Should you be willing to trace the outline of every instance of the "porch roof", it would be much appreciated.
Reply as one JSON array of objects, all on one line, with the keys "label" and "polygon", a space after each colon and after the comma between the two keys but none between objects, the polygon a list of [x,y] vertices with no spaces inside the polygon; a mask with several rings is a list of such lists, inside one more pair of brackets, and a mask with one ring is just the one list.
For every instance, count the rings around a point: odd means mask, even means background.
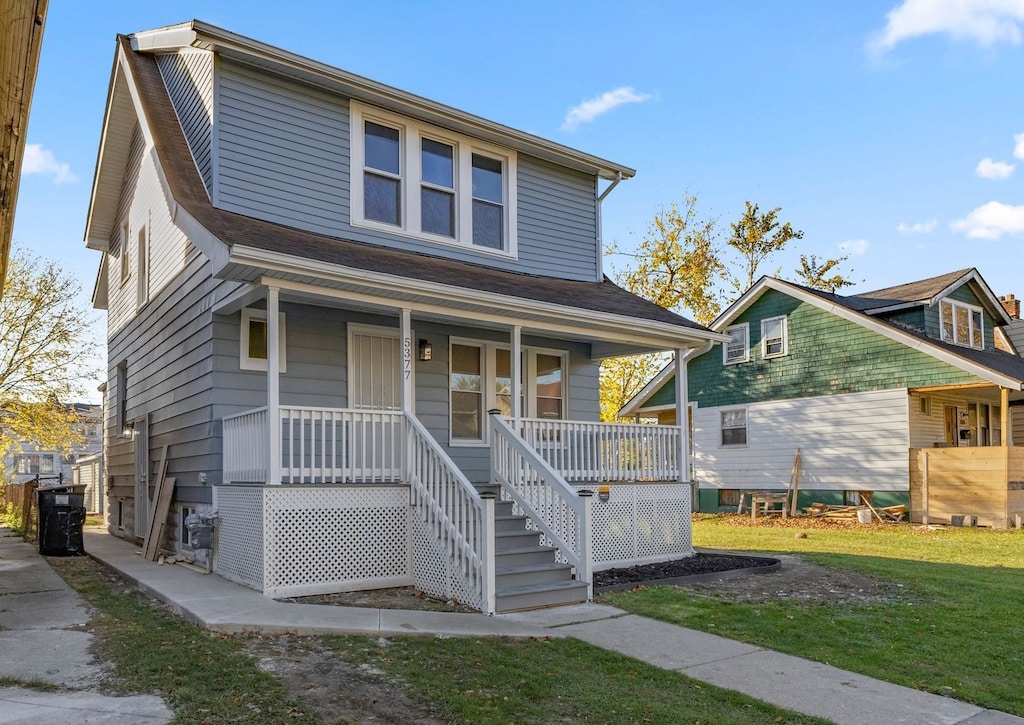
[{"label": "porch roof", "polygon": [[500,304],[501,298],[549,306],[576,314],[587,313],[618,325],[620,332],[625,321],[643,332],[670,339],[681,348],[726,339],[721,335],[622,289],[606,278],[599,282],[576,281],[504,271],[470,263],[315,234],[219,209],[213,206],[192,157],[153,56],[132,50],[129,38],[119,37],[121,55],[134,86],[143,120],[151,135],[171,197],[174,220],[212,261],[217,276],[256,283],[270,277],[321,283],[325,278],[344,279],[349,286],[362,282],[363,288],[371,288],[370,278],[393,282],[415,281],[410,296],[417,290],[434,287],[442,299],[446,288],[491,297]]}]

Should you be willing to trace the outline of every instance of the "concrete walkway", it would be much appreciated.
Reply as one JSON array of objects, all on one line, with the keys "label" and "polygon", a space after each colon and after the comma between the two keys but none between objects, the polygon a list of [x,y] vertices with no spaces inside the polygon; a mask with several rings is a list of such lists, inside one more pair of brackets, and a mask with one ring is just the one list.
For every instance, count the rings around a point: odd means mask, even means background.
[{"label": "concrete walkway", "polygon": [[28,683],[44,683],[65,688],[56,692],[46,692],[20,687],[0,687],[0,724],[29,723],[36,725],[55,723],[166,723],[174,714],[156,696],[107,697],[95,691],[106,673],[88,652],[93,636],[83,629],[90,616],[84,602],[52,569],[34,546],[27,544],[8,529],[0,527],[0,677]]},{"label": "concrete walkway", "polygon": [[853,725],[872,723],[1003,725],[1024,725],[1022,718],[861,676],[825,665],[630,614],[611,607],[591,604],[487,617],[482,615],[320,606],[278,602],[214,575],[204,575],[183,567],[145,563],[137,547],[99,531],[86,531],[85,545],[87,553],[136,582],[138,586],[169,605],[182,616],[209,630],[231,633],[252,632],[307,634],[333,633],[461,635],[570,636],[721,687],[728,688],[795,711]]}]

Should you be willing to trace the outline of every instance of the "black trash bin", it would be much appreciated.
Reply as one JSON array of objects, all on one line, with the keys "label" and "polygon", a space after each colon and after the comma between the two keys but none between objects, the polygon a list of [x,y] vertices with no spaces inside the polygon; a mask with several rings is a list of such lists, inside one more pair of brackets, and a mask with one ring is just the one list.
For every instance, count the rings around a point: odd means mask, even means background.
[{"label": "black trash bin", "polygon": [[83,532],[86,513],[83,493],[74,491],[73,486],[52,486],[37,488],[39,517],[38,536],[40,554],[48,556],[76,556],[85,554]]}]

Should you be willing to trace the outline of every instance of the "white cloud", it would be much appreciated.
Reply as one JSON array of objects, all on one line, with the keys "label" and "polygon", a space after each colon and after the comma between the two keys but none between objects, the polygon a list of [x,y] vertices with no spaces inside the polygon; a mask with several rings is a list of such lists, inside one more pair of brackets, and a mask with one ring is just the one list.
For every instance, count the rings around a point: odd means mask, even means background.
[{"label": "white cloud", "polygon": [[43,174],[52,175],[55,183],[72,183],[78,181],[78,177],[70,171],[70,167],[67,163],[57,161],[52,151],[45,149],[39,144],[26,144],[22,167],[22,174]]},{"label": "white cloud", "polygon": [[581,123],[592,121],[598,117],[622,105],[630,103],[643,103],[653,98],[652,94],[638,93],[631,87],[621,87],[587,100],[568,111],[562,126],[562,130],[572,132],[576,130]]},{"label": "white cloud", "polygon": [[979,162],[976,168],[976,172],[977,176],[987,179],[1005,179],[1011,176],[1015,168],[1014,164],[1003,162],[997,162],[988,157],[986,157]]},{"label": "white cloud", "polygon": [[937,227],[937,220],[933,219],[926,222],[920,222],[912,224],[908,224],[900,223],[897,228],[899,233],[908,235],[919,234],[926,234],[931,232]]},{"label": "white cloud", "polygon": [[841,243],[838,246],[841,251],[847,255],[858,256],[865,254],[870,245],[869,241],[865,239],[859,239],[857,240],[852,240]]},{"label": "white cloud", "polygon": [[1024,160],[1024,133],[1014,135],[1014,139],[1015,145],[1013,154],[1017,159]]},{"label": "white cloud", "polygon": [[971,211],[965,218],[954,221],[949,225],[952,230],[964,232],[968,238],[990,239],[998,239],[1005,234],[1012,234],[1024,232],[1024,205],[1014,206],[992,201],[985,204]]},{"label": "white cloud", "polygon": [[905,0],[887,14],[887,25],[869,40],[868,47],[871,52],[881,55],[891,50],[902,41],[926,35],[945,34],[958,41],[972,40],[985,47],[1000,43],[1020,44],[1024,38],[1021,25],[1024,20],[1024,0]]}]

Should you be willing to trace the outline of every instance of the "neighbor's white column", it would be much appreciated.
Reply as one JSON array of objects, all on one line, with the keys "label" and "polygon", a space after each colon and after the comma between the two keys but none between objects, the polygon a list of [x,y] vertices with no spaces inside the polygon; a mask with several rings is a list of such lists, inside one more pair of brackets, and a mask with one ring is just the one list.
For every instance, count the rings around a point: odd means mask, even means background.
[{"label": "neighbor's white column", "polygon": [[690,479],[689,462],[689,427],[688,422],[687,375],[686,362],[683,349],[679,348],[674,351],[675,361],[675,388],[676,410],[676,424],[680,428],[678,458],[679,463],[678,478],[679,483],[688,483]]},{"label": "neighbor's white column", "polygon": [[268,439],[268,484],[282,484],[281,460],[282,454],[280,411],[280,321],[279,288],[272,286],[267,286],[267,413]]}]

